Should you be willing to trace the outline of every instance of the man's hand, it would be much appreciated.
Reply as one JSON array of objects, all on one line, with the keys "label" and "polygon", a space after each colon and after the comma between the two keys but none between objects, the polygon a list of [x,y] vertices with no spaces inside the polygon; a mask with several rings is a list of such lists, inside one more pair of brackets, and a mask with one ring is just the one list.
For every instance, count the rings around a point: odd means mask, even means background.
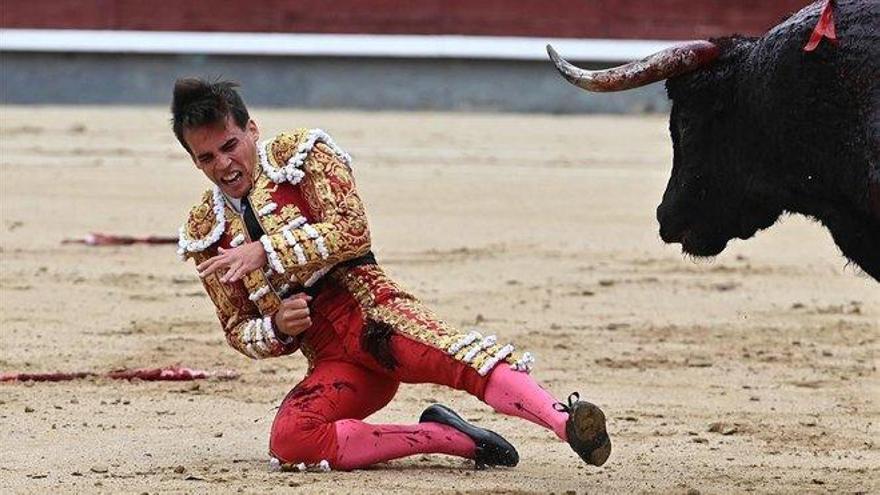
[{"label": "man's hand", "polygon": [[220,281],[226,283],[235,283],[249,272],[263,267],[267,262],[267,257],[261,242],[250,242],[229,250],[218,248],[218,254],[197,266],[199,276],[203,278],[219,270],[226,272],[220,277]]},{"label": "man's hand", "polygon": [[303,293],[297,293],[283,300],[280,307],[273,317],[275,328],[286,335],[295,336],[300,334],[311,326],[310,310],[308,304],[313,298]]}]

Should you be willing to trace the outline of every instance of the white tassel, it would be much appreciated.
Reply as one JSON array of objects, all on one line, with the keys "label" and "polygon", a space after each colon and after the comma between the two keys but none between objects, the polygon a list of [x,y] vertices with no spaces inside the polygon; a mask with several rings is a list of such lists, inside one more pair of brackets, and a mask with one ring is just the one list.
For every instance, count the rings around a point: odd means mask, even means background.
[{"label": "white tassel", "polygon": [[240,337],[241,341],[246,344],[249,344],[253,342],[253,321],[247,321],[244,325],[241,332]]},{"label": "white tassel", "polygon": [[259,357],[257,353],[254,349],[253,344],[248,343],[245,347],[245,354],[249,357],[253,359],[259,359]]},{"label": "white tassel", "polygon": [[280,257],[274,248],[269,237],[264,235],[259,239],[266,253],[270,265],[277,273],[282,274],[286,271]]},{"label": "white tassel", "polygon": [[448,348],[447,353],[451,355],[455,355],[462,349],[466,347],[476,340],[482,338],[482,336],[479,332],[471,331]]},{"label": "white tassel", "polygon": [[306,235],[310,239],[316,239],[320,237],[319,233],[312,225],[305,223],[301,228]]},{"label": "white tassel", "polygon": [[323,237],[319,237],[315,239],[317,250],[321,256],[325,260],[329,258],[329,252],[326,247],[325,242]]},{"label": "white tassel", "polygon": [[268,215],[276,210],[278,205],[277,204],[273,202],[269,202],[261,208],[258,212],[259,216],[264,216]]},{"label": "white tassel", "polygon": [[535,359],[533,355],[529,352],[525,352],[520,359],[511,365],[511,369],[518,371],[526,372],[530,372],[533,366]]},{"label": "white tassel", "polygon": [[307,263],[307,259],[304,250],[300,244],[293,245],[293,250],[297,259],[298,265],[304,265]]},{"label": "white tassel", "polygon": [[481,376],[485,376],[488,372],[492,370],[496,364],[507,357],[514,352],[515,348],[512,344],[507,344],[496,353],[496,355],[487,361],[478,371]]},{"label": "white tassel", "polygon": [[249,299],[253,302],[257,301],[259,299],[269,293],[270,289],[268,285],[264,285],[254,292],[249,295]]},{"label": "white tassel", "polygon": [[296,229],[307,223],[307,219],[302,216],[300,216],[290,222],[286,227],[291,230]]}]

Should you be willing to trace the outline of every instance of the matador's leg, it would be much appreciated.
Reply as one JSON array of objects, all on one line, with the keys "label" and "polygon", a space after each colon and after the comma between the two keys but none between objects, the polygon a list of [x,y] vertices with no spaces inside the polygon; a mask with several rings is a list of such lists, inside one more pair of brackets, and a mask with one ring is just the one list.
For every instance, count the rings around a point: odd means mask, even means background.
[{"label": "matador's leg", "polygon": [[[395,379],[408,383],[435,383],[466,391],[483,401],[501,413],[525,419],[550,430],[569,444],[582,459],[591,464],[602,466],[610,454],[611,442],[607,435],[604,414],[597,406],[585,401],[573,400],[577,394],[572,394],[567,405],[563,405],[546,391],[528,374],[529,355],[515,355],[513,345],[501,345],[494,336],[485,337],[475,332],[463,335],[442,321],[415,299],[404,293],[399,293],[385,299],[362,300],[363,307],[367,307],[367,326],[363,345],[374,358],[369,361],[376,370],[382,365]],[[352,280],[353,293],[365,294],[356,286],[365,280],[373,286],[366,272],[357,280]],[[368,288],[375,294],[374,286]]]},{"label": "matador's leg", "polygon": [[455,352],[444,349],[444,341],[454,340],[467,341],[470,337],[457,333],[414,300],[389,301],[382,312],[387,321],[394,329],[389,338],[389,345],[396,364],[390,375],[404,383],[434,383],[444,385],[470,393],[501,413],[525,419],[552,431],[563,441],[567,441],[566,426],[568,414],[557,409],[559,402],[536,382],[527,372],[514,370],[507,360],[499,359],[487,370],[485,362],[496,358],[500,346],[490,337],[473,338],[470,344]]},{"label": "matador's leg", "polygon": [[398,382],[383,374],[379,374],[354,364],[338,361],[318,362],[313,371],[289,393],[283,402],[273,423],[270,444],[271,454],[283,462],[314,464],[326,460],[333,469],[350,470],[389,460],[416,454],[438,453],[479,460],[474,439],[489,433],[464,423],[446,424],[427,422],[411,425],[379,425],[364,423],[363,419],[388,403],[397,390]]}]

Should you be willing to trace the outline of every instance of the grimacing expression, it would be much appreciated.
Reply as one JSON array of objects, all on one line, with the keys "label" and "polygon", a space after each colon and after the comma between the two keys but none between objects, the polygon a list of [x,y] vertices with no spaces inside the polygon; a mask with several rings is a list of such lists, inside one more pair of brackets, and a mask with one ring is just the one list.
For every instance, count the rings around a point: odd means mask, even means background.
[{"label": "grimacing expression", "polygon": [[259,137],[258,127],[253,120],[249,120],[244,128],[239,127],[230,115],[224,122],[185,130],[183,135],[195,164],[214,184],[218,185],[223,193],[232,198],[244,198],[253,185],[257,156],[256,148]]}]

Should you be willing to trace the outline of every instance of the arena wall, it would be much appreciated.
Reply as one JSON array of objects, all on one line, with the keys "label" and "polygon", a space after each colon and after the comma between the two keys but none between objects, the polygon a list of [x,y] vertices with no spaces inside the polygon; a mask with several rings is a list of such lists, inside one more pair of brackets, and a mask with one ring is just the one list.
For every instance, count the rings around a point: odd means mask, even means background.
[{"label": "arena wall", "polygon": [[640,39],[686,39],[722,35],[731,33],[760,34],[777,23],[782,17],[810,3],[803,0],[541,0],[284,0],[128,0],[32,0],[27,2],[4,2],[1,25],[5,28],[81,29],[248,32],[397,34],[450,34],[504,36]]},{"label": "arena wall", "polygon": [[[805,4],[801,1],[656,0],[580,1],[495,0],[487,1],[444,0],[402,1],[382,0],[224,1],[188,0],[147,2],[128,0],[82,2],[71,0],[39,0],[28,2],[4,2],[0,25],[1,103],[11,104],[56,103],[166,103],[173,79],[183,76],[224,77],[240,80],[252,105],[320,108],[479,110],[569,113],[574,112],[631,112],[664,111],[668,104],[661,84],[615,95],[589,95],[565,84],[545,58],[542,48],[545,39],[570,39],[586,49],[561,51],[588,66],[599,67],[645,56],[646,45],[734,33],[759,34]],[[346,49],[334,54],[310,55],[307,51],[274,47],[262,37],[274,33],[319,33],[330,41],[350,35],[376,35],[389,50],[368,54],[365,43],[349,42]],[[186,33],[247,33],[265,50],[239,50],[231,34],[228,53],[190,46]],[[180,49],[149,50],[115,45],[114,35],[122,32],[180,34]],[[50,46],[40,42],[50,34],[73,35],[78,31],[94,39],[106,37],[111,48],[92,49],[63,41]],[[440,35],[457,42],[458,49],[434,52],[415,49],[411,35]],[[638,51],[607,51],[607,43],[619,40],[622,47],[634,40],[646,41]],[[529,53],[509,55],[517,40],[531,43]],[[477,54],[466,49],[470,40],[488,48]],[[12,46],[11,40],[31,39],[31,44]],[[435,38],[415,37],[430,48]]]}]

